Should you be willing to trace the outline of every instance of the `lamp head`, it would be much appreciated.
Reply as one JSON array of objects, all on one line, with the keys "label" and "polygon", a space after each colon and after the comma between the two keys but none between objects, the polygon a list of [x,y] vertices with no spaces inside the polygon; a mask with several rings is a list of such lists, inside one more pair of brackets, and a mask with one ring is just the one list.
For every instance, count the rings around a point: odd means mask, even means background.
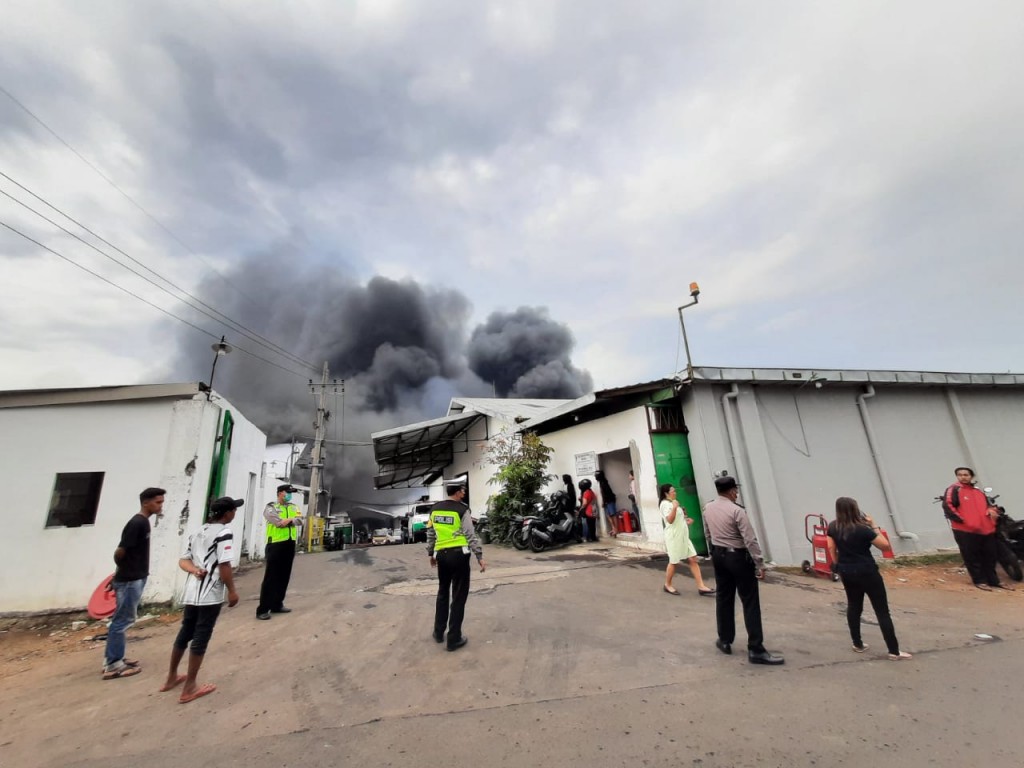
[{"label": "lamp head", "polygon": [[696,298],[700,295],[700,289],[698,283],[694,282],[691,282],[689,288],[690,286],[690,293],[691,297]]}]

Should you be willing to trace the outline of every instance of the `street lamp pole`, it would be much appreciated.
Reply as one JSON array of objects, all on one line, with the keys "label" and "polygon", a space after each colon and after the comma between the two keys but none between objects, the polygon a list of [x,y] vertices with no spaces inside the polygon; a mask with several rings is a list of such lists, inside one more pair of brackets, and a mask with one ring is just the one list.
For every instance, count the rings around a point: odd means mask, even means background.
[{"label": "street lamp pole", "polygon": [[683,313],[684,309],[697,304],[699,300],[700,289],[695,281],[690,284],[690,295],[693,301],[678,307],[678,311],[682,332],[687,362],[687,372],[688,378],[692,380],[693,376],[693,369],[692,362],[685,325]]},{"label": "street lamp pole", "polygon": [[230,345],[226,343],[225,336],[222,336],[220,341],[210,346],[215,353],[213,362],[207,396],[208,401],[212,398],[213,382],[218,359],[223,356],[231,352],[233,349]]}]

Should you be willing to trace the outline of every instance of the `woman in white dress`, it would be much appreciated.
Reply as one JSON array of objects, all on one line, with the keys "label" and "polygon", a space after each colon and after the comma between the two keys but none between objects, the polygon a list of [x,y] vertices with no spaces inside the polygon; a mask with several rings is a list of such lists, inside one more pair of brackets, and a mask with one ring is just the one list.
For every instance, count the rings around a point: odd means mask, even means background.
[{"label": "woman in white dress", "polygon": [[675,488],[670,484],[662,484],[659,489],[660,511],[665,523],[664,535],[669,561],[666,571],[663,589],[666,593],[676,596],[680,594],[672,585],[677,563],[686,561],[696,582],[700,595],[710,596],[715,594],[715,589],[705,586],[697,559],[697,553],[690,539],[688,525],[694,521],[685,515],[685,510],[677,501]]}]

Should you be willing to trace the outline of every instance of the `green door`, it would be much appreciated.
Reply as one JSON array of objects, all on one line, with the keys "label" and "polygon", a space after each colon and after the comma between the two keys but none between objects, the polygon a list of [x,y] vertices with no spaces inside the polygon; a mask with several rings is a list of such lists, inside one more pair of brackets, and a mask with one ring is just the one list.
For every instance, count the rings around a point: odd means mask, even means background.
[{"label": "green door", "polygon": [[687,435],[683,433],[671,433],[660,432],[651,434],[657,483],[659,487],[663,484],[670,483],[676,488],[678,501],[685,508],[687,516],[693,519],[694,523],[690,525],[690,536],[695,548],[699,554],[707,554],[707,546],[704,534],[701,510]]}]

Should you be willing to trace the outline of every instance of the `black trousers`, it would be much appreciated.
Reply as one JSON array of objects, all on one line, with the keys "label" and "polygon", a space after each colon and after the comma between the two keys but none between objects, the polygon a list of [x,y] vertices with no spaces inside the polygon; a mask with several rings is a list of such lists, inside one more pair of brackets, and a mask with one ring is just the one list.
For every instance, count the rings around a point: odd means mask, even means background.
[{"label": "black trousers", "polygon": [[448,630],[447,643],[451,647],[462,638],[462,627],[465,605],[469,593],[470,581],[470,554],[464,553],[460,546],[435,552],[439,579],[439,583],[435,610],[434,633],[440,637],[445,631],[446,625]]},{"label": "black trousers", "polygon": [[295,555],[295,541],[288,540],[267,544],[265,551],[265,571],[260,594],[260,600],[257,609],[257,614],[269,611],[279,611],[282,607],[289,583]]},{"label": "black trousers", "polygon": [[953,533],[966,568],[974,584],[986,584],[990,586],[997,586],[1000,582],[996,572],[997,554],[997,544],[995,534],[987,535],[956,530],[954,528]]},{"label": "black trousers", "polygon": [[756,652],[764,651],[762,624],[759,597],[759,588],[754,561],[746,550],[729,552],[719,547],[712,547],[712,560],[716,581],[716,600],[718,637],[722,642],[732,644],[735,639],[735,596],[738,591],[742,603],[744,620],[748,638],[748,650]]},{"label": "black trousers", "polygon": [[214,605],[185,605],[182,622],[173,646],[184,651],[191,640],[191,653],[197,655],[204,655],[212,635],[213,630],[222,608],[222,604]]},{"label": "black trousers", "polygon": [[840,574],[847,598],[847,617],[851,638],[853,645],[859,647],[863,644],[861,634],[861,620],[865,594],[869,598],[889,653],[895,655],[899,655],[899,646],[887,601],[887,594],[882,576],[876,566],[862,569],[840,570]]}]

